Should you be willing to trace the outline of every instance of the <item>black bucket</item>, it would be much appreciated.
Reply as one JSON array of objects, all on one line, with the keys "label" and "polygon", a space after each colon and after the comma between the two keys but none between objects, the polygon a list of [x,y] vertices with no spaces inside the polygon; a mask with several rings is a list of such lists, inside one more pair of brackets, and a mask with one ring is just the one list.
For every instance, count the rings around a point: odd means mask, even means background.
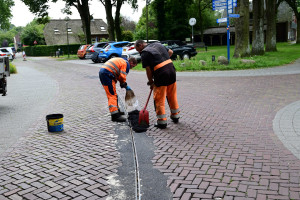
[{"label": "black bucket", "polygon": [[63,131],[63,114],[51,114],[46,116],[48,131],[51,132],[58,132]]}]

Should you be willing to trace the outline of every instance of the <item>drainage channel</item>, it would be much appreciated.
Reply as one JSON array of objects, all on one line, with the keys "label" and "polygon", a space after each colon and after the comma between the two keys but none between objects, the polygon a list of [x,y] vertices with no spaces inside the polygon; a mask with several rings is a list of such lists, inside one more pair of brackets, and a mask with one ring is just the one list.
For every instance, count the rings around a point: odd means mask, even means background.
[{"label": "drainage channel", "polygon": [[[136,181],[135,179],[136,186],[135,190],[136,194],[136,200],[141,200],[141,185],[139,169],[139,165],[137,153],[135,142],[134,136],[133,133],[132,128],[130,128],[130,132],[132,144],[133,154],[135,170],[135,175]],[[128,124],[129,126],[129,121]]]},{"label": "drainage channel", "polygon": [[[156,148],[154,145],[153,138],[149,137],[144,133],[137,133],[131,128],[129,120],[126,124],[119,123],[116,127],[116,132],[118,135],[117,143],[116,145],[121,157],[121,164],[115,176],[109,177],[109,183],[111,187],[110,195],[106,200],[116,200],[131,199],[140,200],[153,199],[168,200],[172,199],[172,194],[169,187],[167,187],[167,177],[162,174],[159,170],[154,168],[151,160],[155,156],[154,152]],[[124,106],[124,103],[119,101],[119,105],[124,111],[127,117],[128,113]]]}]

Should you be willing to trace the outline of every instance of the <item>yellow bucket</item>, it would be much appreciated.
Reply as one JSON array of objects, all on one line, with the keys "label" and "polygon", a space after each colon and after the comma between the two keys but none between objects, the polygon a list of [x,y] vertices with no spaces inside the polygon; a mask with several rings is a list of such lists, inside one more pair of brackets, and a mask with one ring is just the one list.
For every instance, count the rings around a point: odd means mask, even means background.
[{"label": "yellow bucket", "polygon": [[48,115],[46,116],[48,131],[51,132],[58,132],[63,131],[63,114],[50,114],[52,115]]}]

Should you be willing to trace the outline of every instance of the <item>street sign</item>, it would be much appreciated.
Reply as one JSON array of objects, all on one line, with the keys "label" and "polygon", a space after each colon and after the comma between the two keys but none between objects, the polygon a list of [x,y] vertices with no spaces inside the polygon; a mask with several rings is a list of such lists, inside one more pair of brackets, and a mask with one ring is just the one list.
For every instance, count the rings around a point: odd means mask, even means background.
[{"label": "street sign", "polygon": [[241,16],[238,14],[229,14],[229,17],[235,18],[239,18]]},{"label": "street sign", "polygon": [[189,25],[194,26],[196,23],[196,19],[194,18],[190,18],[189,21]]},{"label": "street sign", "polygon": [[226,22],[227,24],[227,58],[229,62],[230,60],[230,21],[230,17],[234,18],[238,18],[241,16],[238,14],[232,14],[234,9],[237,5],[237,0],[212,0],[212,9],[215,10],[225,10],[227,16],[228,17],[224,18],[217,19],[217,23],[222,23]]},{"label": "street sign", "polygon": [[219,18],[221,19],[217,19],[217,23],[220,23],[227,22],[227,18]]}]

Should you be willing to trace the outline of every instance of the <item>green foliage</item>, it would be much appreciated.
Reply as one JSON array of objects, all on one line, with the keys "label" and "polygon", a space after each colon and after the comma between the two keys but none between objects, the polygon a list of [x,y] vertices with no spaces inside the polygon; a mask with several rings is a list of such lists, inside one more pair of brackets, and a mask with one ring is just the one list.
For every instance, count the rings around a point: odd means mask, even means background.
[{"label": "green foliage", "polygon": [[99,41],[102,42],[108,42],[110,40],[106,38],[103,38]]},{"label": "green foliage", "polygon": [[124,41],[133,41],[133,33],[132,32],[128,30],[129,31],[122,31],[122,37]]},{"label": "green foliage", "polygon": [[59,49],[64,53],[62,54],[68,54],[68,48],[70,54],[76,54],[81,44],[70,44],[69,46],[67,45],[56,45],[52,46],[40,45],[24,47],[25,52],[27,56],[55,56],[55,52]]},{"label": "green foliage", "polygon": [[[199,32],[202,28],[202,30],[210,26],[216,25],[216,19],[215,12],[212,11],[211,6],[211,0],[184,0],[186,1],[178,0],[154,0],[148,7],[149,13],[148,22],[149,20],[148,27],[149,27],[148,31],[149,38],[162,40],[167,39],[174,39],[183,40],[191,36],[191,27],[188,22],[191,17],[197,18],[197,22],[194,30]],[[146,7],[144,7],[142,15],[136,27],[136,30],[134,34],[134,39],[146,39]]]},{"label": "green foliage", "polygon": [[[134,40],[142,39],[146,39],[147,32],[146,21],[146,7],[144,7],[142,13],[142,15],[139,20],[136,26],[136,28],[134,34]],[[153,4],[150,4],[148,7],[148,39],[157,39],[157,32],[156,21],[154,13]]]},{"label": "green foliage", "polygon": [[15,65],[11,63],[9,64],[10,66],[9,70],[10,68],[10,73],[12,74],[16,74],[17,73],[17,69]]},{"label": "green foliage", "polygon": [[17,33],[13,30],[9,30],[11,31],[0,31],[0,44],[2,46],[1,44],[3,44],[5,40],[7,43],[8,44],[10,44],[14,42],[14,39],[13,39],[16,34]]},{"label": "green foliage", "polygon": [[21,39],[23,44],[26,45],[30,45],[30,46],[34,45],[34,41],[38,41],[37,42],[38,45],[42,45],[46,44],[44,36],[43,31],[45,25],[43,24],[39,24],[36,19],[30,23],[25,26],[22,33],[21,34]]},{"label": "green foliage", "polygon": [[[198,54],[194,57],[189,60],[177,60],[173,61],[176,71],[211,71],[234,70],[250,69],[261,68],[266,68],[270,67],[279,66],[292,63],[297,59],[299,59],[299,54],[295,54],[294,52],[300,52],[300,44],[277,43],[278,52],[266,52],[265,55],[261,56],[246,57],[242,59],[253,60],[256,62],[254,63],[242,63],[240,58],[235,58],[231,57],[229,65],[222,65],[218,64],[217,59],[219,56],[223,56],[227,57],[227,50],[226,46],[215,46],[209,47],[207,53],[203,48],[197,49]],[[144,70],[140,63],[134,70]],[[233,45],[230,49],[231,51],[230,55],[232,56],[234,51]],[[216,61],[212,62],[212,55],[216,56]],[[198,61],[203,60],[207,63],[203,65]]]},{"label": "green foliage", "polygon": [[1,0],[0,3],[0,27],[1,29],[5,29],[5,30],[9,29],[10,25],[9,19],[12,17],[11,9],[14,5],[14,1],[12,0]]}]

